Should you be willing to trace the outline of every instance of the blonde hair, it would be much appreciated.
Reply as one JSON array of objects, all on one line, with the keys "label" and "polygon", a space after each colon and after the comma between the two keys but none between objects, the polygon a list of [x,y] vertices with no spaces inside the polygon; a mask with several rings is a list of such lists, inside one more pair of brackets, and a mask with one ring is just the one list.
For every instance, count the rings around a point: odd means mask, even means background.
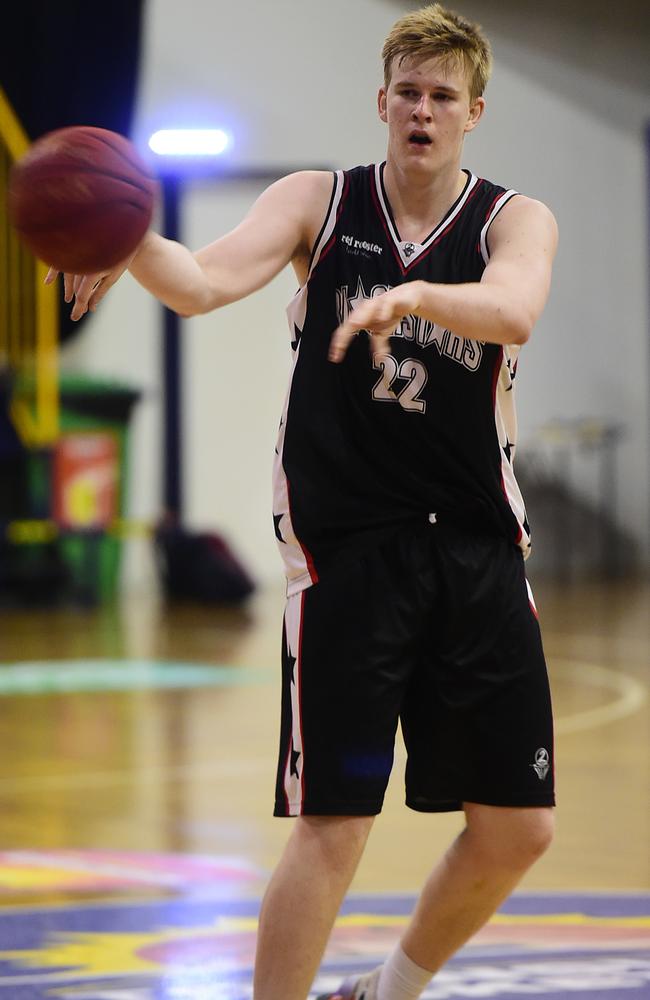
[{"label": "blonde hair", "polygon": [[400,64],[404,59],[412,57],[424,59],[434,57],[442,57],[447,61],[456,61],[465,68],[469,80],[470,98],[472,102],[482,95],[489,79],[492,66],[492,58],[490,45],[480,26],[451,11],[447,10],[439,3],[433,3],[405,15],[396,22],[385,41],[382,52],[385,87],[390,85],[393,62],[397,58]]}]

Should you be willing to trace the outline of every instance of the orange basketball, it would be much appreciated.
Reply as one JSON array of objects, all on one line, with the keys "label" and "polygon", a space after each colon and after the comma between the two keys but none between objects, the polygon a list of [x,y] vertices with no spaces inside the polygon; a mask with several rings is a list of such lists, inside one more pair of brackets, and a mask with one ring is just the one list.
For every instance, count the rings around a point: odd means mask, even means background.
[{"label": "orange basketball", "polygon": [[8,197],[9,217],[21,240],[37,258],[61,271],[80,274],[89,274],[108,269],[128,258],[143,238],[151,221],[157,187],[156,180],[129,140],[117,133],[96,127],[76,126],[50,132],[37,140],[11,170]]}]

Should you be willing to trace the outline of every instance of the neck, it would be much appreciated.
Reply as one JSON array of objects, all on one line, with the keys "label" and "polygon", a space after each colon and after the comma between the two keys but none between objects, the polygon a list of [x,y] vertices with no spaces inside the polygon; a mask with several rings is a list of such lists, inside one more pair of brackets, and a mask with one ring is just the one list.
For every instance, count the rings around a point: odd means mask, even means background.
[{"label": "neck", "polygon": [[467,180],[466,174],[462,172],[458,163],[453,163],[448,167],[432,175],[423,171],[407,171],[394,164],[389,157],[384,172],[384,186],[402,239],[410,239],[418,243],[430,233],[461,194]]}]

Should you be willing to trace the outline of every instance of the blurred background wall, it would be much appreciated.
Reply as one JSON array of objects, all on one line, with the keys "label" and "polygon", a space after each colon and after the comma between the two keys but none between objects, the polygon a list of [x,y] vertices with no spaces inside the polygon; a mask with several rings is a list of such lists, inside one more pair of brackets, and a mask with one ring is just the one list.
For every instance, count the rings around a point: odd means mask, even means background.
[{"label": "blurred background wall", "polygon": [[[645,129],[650,118],[650,13],[645,3],[539,5],[525,0],[466,0],[453,6],[481,22],[493,43],[495,66],[484,123],[466,142],[464,164],[476,173],[545,201],[557,215],[562,239],[550,303],[521,359],[518,380],[520,461],[542,453],[553,474],[570,472],[570,492],[587,507],[613,506],[617,528],[627,535],[645,568],[650,564],[649,501],[648,202]],[[143,150],[152,131],[163,126],[224,126],[232,133],[231,162],[283,171],[307,166],[347,167],[384,158],[385,135],[374,106],[381,79],[380,45],[392,24],[411,5],[393,0],[255,0],[235,5],[225,0],[148,0],[144,13],[142,62],[133,136]],[[297,285],[290,271],[246,301],[184,323],[186,524],[222,531],[261,582],[281,580],[272,527],[270,478],[276,432],[289,372],[290,352],[284,309]],[[63,368],[119,377],[145,390],[133,418],[130,515],[154,520],[160,512],[160,307],[127,275],[63,352]],[[254,183],[188,181],[182,199],[183,240],[198,249],[237,223],[261,189]],[[540,429],[558,421],[567,426],[587,418],[597,426],[620,428],[621,438],[615,452],[615,496],[603,496],[598,452],[580,452],[577,462],[555,461]],[[135,545],[127,563],[127,582],[145,585],[153,574],[143,547]],[[562,494],[537,541],[540,566],[562,507]]]}]

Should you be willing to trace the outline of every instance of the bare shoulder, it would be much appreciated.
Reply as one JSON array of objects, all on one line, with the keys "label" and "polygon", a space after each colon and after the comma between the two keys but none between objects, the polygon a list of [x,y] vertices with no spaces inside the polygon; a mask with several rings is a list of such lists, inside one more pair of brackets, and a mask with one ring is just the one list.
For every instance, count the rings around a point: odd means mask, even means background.
[{"label": "bare shoulder", "polygon": [[331,194],[333,183],[333,174],[329,171],[308,170],[288,174],[272,184],[258,199],[257,205],[264,206],[268,201],[281,206],[292,215],[307,218],[320,210],[325,213]]},{"label": "bare shoulder", "polygon": [[504,243],[541,240],[555,248],[558,238],[558,227],[553,213],[543,202],[521,195],[517,195],[509,200],[496,217],[490,228],[489,242],[492,250]]},{"label": "bare shoulder", "polygon": [[297,229],[300,234],[291,259],[298,280],[301,285],[306,281],[313,249],[324,222],[332,196],[335,176],[331,171],[312,171],[298,171],[276,182],[274,195],[282,199],[283,211],[294,218]]}]

